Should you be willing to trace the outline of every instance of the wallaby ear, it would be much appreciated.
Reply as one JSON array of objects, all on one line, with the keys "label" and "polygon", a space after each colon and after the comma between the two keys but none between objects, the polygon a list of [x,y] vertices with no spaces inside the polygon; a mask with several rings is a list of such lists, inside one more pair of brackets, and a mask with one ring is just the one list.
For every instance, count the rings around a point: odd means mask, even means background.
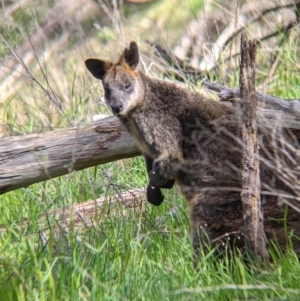
[{"label": "wallaby ear", "polygon": [[139,55],[138,46],[136,42],[132,41],[130,44],[129,49],[125,48],[125,49],[122,56],[121,57],[121,62],[123,61],[133,70],[138,66],[139,60]]},{"label": "wallaby ear", "polygon": [[102,80],[107,71],[108,71],[113,64],[111,62],[107,61],[100,60],[96,59],[87,59],[85,62],[85,64],[87,68],[92,74],[92,75],[98,79]]}]

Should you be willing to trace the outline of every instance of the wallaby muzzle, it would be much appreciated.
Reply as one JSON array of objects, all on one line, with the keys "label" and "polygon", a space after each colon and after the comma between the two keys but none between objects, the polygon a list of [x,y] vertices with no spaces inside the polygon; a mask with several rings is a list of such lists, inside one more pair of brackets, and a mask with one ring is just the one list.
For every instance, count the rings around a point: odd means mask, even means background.
[{"label": "wallaby muzzle", "polygon": [[123,105],[121,101],[116,101],[110,104],[111,108],[111,109],[113,113],[113,114],[117,115],[122,111],[123,107]]}]

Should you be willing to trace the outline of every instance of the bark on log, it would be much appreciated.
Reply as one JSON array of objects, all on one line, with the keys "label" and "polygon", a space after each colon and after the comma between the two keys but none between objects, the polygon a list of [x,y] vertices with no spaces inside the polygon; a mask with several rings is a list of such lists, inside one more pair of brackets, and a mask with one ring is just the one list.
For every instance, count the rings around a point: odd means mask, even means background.
[{"label": "bark on log", "polygon": [[0,194],[19,188],[28,186],[32,184],[93,166],[125,158],[133,157],[139,155],[140,153],[133,139],[127,132],[116,117],[110,117],[93,122],[86,126],[81,127],[64,129],[46,133],[12,137],[8,137],[0,140]]},{"label": "bark on log", "polygon": [[246,32],[241,33],[241,52],[240,75],[240,82],[241,100],[240,104],[241,110],[241,126],[243,145],[243,150],[242,163],[243,167],[242,174],[242,187],[241,196],[243,208],[244,225],[245,229],[244,233],[246,250],[260,259],[268,259],[268,252],[266,247],[267,243],[264,229],[263,216],[260,197],[261,191],[260,177],[259,156],[257,131],[256,108],[255,79],[255,67],[256,45],[256,40],[248,40]]}]

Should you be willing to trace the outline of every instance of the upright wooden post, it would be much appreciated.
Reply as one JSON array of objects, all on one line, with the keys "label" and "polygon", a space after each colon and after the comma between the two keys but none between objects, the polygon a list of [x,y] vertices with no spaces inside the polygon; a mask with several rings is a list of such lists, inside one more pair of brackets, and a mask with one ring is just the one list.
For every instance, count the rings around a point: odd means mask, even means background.
[{"label": "upright wooden post", "polygon": [[266,237],[263,222],[263,214],[261,204],[260,193],[261,187],[260,180],[259,155],[257,131],[256,108],[255,75],[256,39],[248,41],[247,35],[244,31],[241,35],[241,48],[240,79],[241,105],[242,138],[244,146],[242,160],[243,167],[242,174],[242,190],[241,195],[243,206],[243,212],[245,232],[245,245],[248,253],[254,255],[259,259],[263,259],[267,260],[269,256],[266,247]]}]

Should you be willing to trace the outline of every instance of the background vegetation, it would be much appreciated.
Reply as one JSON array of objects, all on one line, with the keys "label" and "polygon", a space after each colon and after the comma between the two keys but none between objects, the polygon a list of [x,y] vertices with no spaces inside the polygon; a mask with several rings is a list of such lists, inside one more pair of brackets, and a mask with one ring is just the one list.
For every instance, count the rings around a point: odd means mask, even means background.
[{"label": "background vegetation", "polygon": [[[300,264],[290,245],[285,255],[275,245],[271,246],[272,263],[264,268],[254,263],[246,265],[239,255],[221,260],[209,254],[203,257],[196,271],[192,264],[188,216],[184,202],[176,188],[166,193],[166,201],[158,208],[148,205],[143,198],[129,208],[123,208],[121,200],[117,201],[112,197],[134,188],[145,186],[147,181],[145,167],[141,157],[107,164],[44,182],[0,196],[0,300],[232,300],[299,300]],[[208,17],[214,14],[221,29],[239,14],[238,6],[249,2],[245,1],[203,1],[197,0],[123,1],[70,1],[39,1],[35,0],[13,1],[5,0],[1,2],[0,47],[0,137],[48,131],[90,122],[95,114],[108,114],[102,100],[101,85],[85,71],[84,60],[89,57],[116,58],[132,39],[139,43],[142,53],[140,69],[154,76],[163,78],[166,67],[156,56],[149,42],[158,42],[175,51],[182,43],[182,38],[198,24],[200,33],[199,16],[205,12]],[[257,62],[257,85],[260,90],[284,98],[300,98],[299,83],[299,33],[298,24],[276,10],[272,15],[279,22],[267,21],[265,14],[261,14],[264,25],[276,33],[273,38],[261,39]],[[80,230],[72,223],[66,226],[59,224],[52,210],[98,198],[106,195],[107,202],[92,219],[92,224],[83,224]],[[238,57],[235,52],[239,45],[237,40],[233,39],[223,46],[216,66],[209,71],[210,78],[233,88],[238,85]],[[247,27],[250,37],[260,37],[261,31],[259,25],[250,23]],[[186,54],[186,64],[195,65],[192,60],[195,48]],[[206,34],[215,40],[222,33],[207,29]],[[199,84],[187,78],[185,84],[192,88],[198,88]],[[211,44],[206,41],[202,48],[210,48]],[[40,223],[40,217],[45,217],[46,222]]]}]

